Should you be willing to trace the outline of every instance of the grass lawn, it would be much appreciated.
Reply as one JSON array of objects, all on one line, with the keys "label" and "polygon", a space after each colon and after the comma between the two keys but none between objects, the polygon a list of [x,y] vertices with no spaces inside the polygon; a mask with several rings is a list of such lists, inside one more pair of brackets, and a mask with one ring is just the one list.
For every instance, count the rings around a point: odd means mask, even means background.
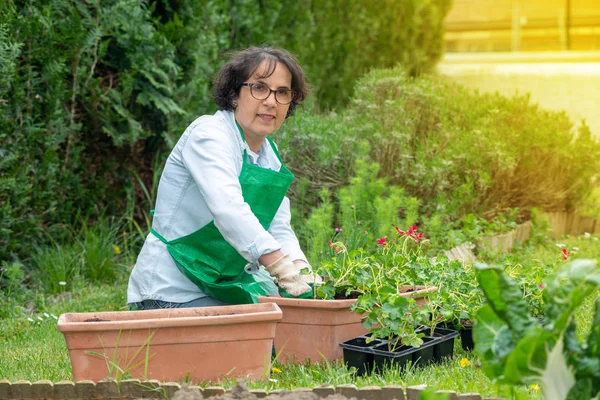
[{"label": "grass lawn", "polygon": [[[64,339],[57,329],[56,319],[61,313],[106,310],[126,310],[126,277],[114,285],[76,285],[72,292],[37,301],[35,310],[31,305],[12,305],[14,318],[3,320],[0,326],[0,377],[11,381],[22,380],[35,381],[45,379],[55,382],[72,379],[70,363]],[[335,385],[352,383],[360,387],[371,385],[411,385],[426,384],[437,389],[447,389],[459,392],[478,392],[484,396],[494,396],[533,399],[541,398],[540,390],[530,387],[511,388],[494,384],[484,375],[474,354],[463,352],[458,339],[455,344],[455,356],[442,364],[412,369],[401,373],[395,369],[388,369],[377,375],[358,377],[340,361],[315,365],[299,364],[285,366],[274,362],[270,381],[249,383],[249,388],[263,388],[269,390],[319,386],[323,384]],[[600,258],[600,241],[596,238],[577,237],[564,239],[544,245],[529,246],[496,260],[518,264],[523,268],[537,264],[544,265],[556,263],[561,249],[556,244],[564,245],[572,252],[571,258]],[[589,333],[592,311],[592,302],[588,301],[578,312],[576,318],[580,327],[578,333],[581,338]],[[234,379],[211,383],[229,387],[236,383]],[[209,383],[194,382],[203,386]]]}]

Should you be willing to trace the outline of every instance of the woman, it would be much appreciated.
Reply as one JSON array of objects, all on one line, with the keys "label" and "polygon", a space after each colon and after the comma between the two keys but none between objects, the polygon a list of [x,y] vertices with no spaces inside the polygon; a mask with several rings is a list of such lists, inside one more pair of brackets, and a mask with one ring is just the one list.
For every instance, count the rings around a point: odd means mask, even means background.
[{"label": "woman", "polygon": [[295,297],[308,293],[311,289],[299,272],[309,264],[290,225],[290,203],[285,194],[294,177],[283,164],[276,148],[267,136],[278,130],[308,93],[304,72],[293,56],[281,49],[252,47],[237,53],[219,72],[214,81],[215,102],[221,110],[214,114],[197,118],[186,130],[170,154],[160,180],[151,233],[146,239],[129,280],[128,303],[140,309],[210,306],[229,304],[255,303],[260,295],[277,294],[280,289]]}]

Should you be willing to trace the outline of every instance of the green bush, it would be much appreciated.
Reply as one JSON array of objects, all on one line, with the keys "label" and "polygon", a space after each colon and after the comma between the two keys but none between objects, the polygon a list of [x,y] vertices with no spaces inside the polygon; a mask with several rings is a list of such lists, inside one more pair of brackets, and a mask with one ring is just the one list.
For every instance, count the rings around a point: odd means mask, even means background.
[{"label": "green bush", "polygon": [[376,126],[372,148],[373,159],[382,165],[382,173],[391,178],[391,182],[402,185],[409,194],[424,200],[424,213],[430,215],[439,206],[446,207],[446,214],[456,219],[470,213],[490,217],[517,208],[525,211],[535,206],[547,210],[558,210],[572,208],[581,202],[591,190],[594,177],[600,169],[600,147],[584,124],[576,133],[565,113],[544,110],[530,103],[527,96],[504,97],[498,94],[480,94],[435,77],[410,78],[400,69],[374,71],[357,84],[353,110],[355,125],[363,138]]},{"label": "green bush", "polygon": [[[481,235],[502,231],[529,217],[532,207],[547,211],[572,209],[581,204],[591,191],[600,168],[600,146],[585,125],[575,130],[565,113],[540,109],[525,96],[505,97],[498,94],[481,94],[434,76],[411,78],[401,67],[387,70],[374,70],[357,83],[351,106],[344,112],[321,117],[301,116],[296,122],[285,127],[282,136],[287,139],[283,148],[302,186],[302,200],[292,199],[298,215],[310,215],[305,202],[336,176],[336,189],[349,184],[360,174],[358,160],[364,156],[379,166],[377,177],[368,178],[374,184],[376,178],[385,178],[387,187],[400,187],[405,198],[414,199],[411,212],[401,200],[395,204],[397,218],[391,224],[416,223],[431,238],[434,246],[451,247],[466,241],[472,241]],[[367,185],[362,190],[360,198],[370,199],[372,207],[383,199],[381,190]],[[342,197],[349,189],[332,190],[332,198]],[[343,213],[335,216],[335,224],[344,219]]]},{"label": "green bush", "polygon": [[144,151],[143,140],[167,130],[170,116],[181,116],[182,110],[173,99],[179,68],[174,62],[175,48],[154,26],[151,10],[143,2],[134,0],[84,3],[66,0],[25,3],[3,0],[0,7],[0,69],[3,73],[0,88],[0,205],[0,259],[29,258],[35,242],[45,242],[43,231],[57,224],[71,224],[79,210],[92,215],[107,205],[111,213],[123,209],[123,189],[131,179],[130,167],[143,171],[151,158]]},{"label": "green bush", "polygon": [[452,0],[376,0],[314,0],[312,9],[315,28],[300,40],[299,36],[291,49],[295,51],[306,68],[309,76],[315,87],[321,108],[326,109],[346,104],[352,93],[355,81],[372,68],[389,68],[398,64],[413,77],[431,71],[443,53],[443,21],[452,4]]}]

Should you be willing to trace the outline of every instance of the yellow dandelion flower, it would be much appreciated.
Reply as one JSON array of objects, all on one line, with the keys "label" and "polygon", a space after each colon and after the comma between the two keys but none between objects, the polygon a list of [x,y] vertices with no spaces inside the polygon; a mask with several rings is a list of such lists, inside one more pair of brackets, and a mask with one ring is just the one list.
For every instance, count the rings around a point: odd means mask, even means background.
[{"label": "yellow dandelion flower", "polygon": [[466,358],[462,358],[459,362],[461,367],[465,367],[470,365],[471,364],[470,360]]},{"label": "yellow dandelion flower", "polygon": [[279,373],[283,372],[278,368],[274,367],[271,368],[273,369],[271,369],[273,373]]},{"label": "yellow dandelion flower", "polygon": [[117,253],[117,255],[121,254],[121,250],[120,247],[114,244],[113,243],[112,247],[116,255]]},{"label": "yellow dandelion flower", "polygon": [[540,386],[536,384],[532,384],[531,387],[532,390],[536,391],[540,390]]}]

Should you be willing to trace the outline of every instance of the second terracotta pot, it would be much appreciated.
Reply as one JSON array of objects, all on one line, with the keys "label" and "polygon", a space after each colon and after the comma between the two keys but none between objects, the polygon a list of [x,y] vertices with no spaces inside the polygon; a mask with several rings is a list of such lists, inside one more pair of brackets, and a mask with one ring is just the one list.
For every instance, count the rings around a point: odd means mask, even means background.
[{"label": "second terracotta pot", "polygon": [[350,311],[350,307],[355,303],[356,299],[342,300],[327,300],[295,299],[279,297],[259,297],[259,303],[276,303],[281,309],[283,314],[281,322],[278,324],[275,337],[275,349],[278,355],[278,360],[283,363],[296,362],[302,362],[310,359],[313,363],[324,359],[331,360],[342,358],[342,350],[339,346],[340,343],[353,337],[367,333],[367,329],[362,326],[360,315]]},{"label": "second terracotta pot", "polygon": [[[275,349],[278,355],[278,360],[283,363],[311,361],[315,363],[324,359],[329,361],[343,358],[343,352],[340,343],[355,337],[368,333],[367,329],[363,327],[360,315],[349,310],[357,299],[339,300],[325,300],[297,299],[278,297],[259,297],[259,303],[275,303],[279,306],[283,313],[281,321],[278,325],[275,336]],[[430,286],[401,286],[400,290],[404,296],[415,298],[417,304],[422,305],[428,301],[427,294],[436,291],[438,287]]]}]

